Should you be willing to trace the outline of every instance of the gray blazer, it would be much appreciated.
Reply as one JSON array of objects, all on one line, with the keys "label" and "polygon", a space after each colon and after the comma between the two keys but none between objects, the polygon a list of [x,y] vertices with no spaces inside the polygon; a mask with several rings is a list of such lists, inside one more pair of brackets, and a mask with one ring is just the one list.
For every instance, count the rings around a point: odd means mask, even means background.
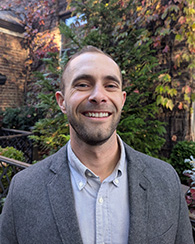
[{"label": "gray blazer", "polygon": [[[74,199],[71,184],[70,174],[67,160],[66,145],[55,154],[19,173],[13,178],[5,205],[0,220],[0,244],[81,244],[82,242],[76,215],[74,204]],[[126,155],[128,164],[130,223],[129,239],[128,243],[133,244],[193,244],[191,225],[189,220],[187,207],[180,186],[180,182],[176,173],[170,165],[162,161],[153,158],[136,151],[125,144]]]}]

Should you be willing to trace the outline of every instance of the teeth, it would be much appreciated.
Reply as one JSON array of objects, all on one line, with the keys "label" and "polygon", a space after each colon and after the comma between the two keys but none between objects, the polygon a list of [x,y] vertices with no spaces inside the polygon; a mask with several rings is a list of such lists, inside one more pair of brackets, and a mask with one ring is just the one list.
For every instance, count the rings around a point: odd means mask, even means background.
[{"label": "teeth", "polygon": [[93,113],[90,112],[85,114],[87,117],[91,117],[100,118],[107,117],[110,115],[106,112],[95,113],[91,112]]}]

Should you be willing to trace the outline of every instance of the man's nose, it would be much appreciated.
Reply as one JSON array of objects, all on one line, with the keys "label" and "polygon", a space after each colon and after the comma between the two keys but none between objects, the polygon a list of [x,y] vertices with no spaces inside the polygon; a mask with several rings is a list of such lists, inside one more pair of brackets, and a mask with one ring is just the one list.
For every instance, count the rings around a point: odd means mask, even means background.
[{"label": "man's nose", "polygon": [[98,86],[95,86],[93,90],[92,90],[90,95],[89,97],[89,101],[92,103],[98,103],[96,104],[102,103],[107,101],[106,92],[104,88],[105,87],[100,86],[96,85]]}]

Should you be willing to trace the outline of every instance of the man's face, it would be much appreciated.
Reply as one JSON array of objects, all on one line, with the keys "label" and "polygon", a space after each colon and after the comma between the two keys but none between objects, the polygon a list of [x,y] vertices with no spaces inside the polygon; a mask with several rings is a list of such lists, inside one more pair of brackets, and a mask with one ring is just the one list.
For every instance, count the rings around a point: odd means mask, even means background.
[{"label": "man's face", "polygon": [[116,63],[111,59],[105,55],[97,53],[84,53],[72,60],[63,77],[65,81],[65,89],[64,94],[56,95],[59,104],[63,112],[66,113],[70,124],[70,132],[71,138],[78,138],[88,144],[93,145],[100,145],[109,139],[115,131],[120,119],[121,111],[125,101],[126,93],[122,91],[122,84],[120,71]]}]

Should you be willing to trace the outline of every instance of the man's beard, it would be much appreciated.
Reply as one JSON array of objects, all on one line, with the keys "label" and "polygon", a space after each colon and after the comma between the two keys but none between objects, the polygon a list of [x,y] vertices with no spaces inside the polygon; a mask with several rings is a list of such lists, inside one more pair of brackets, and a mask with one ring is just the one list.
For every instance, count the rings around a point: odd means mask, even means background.
[{"label": "man's beard", "polygon": [[120,115],[113,121],[112,122],[109,128],[103,129],[102,130],[101,125],[98,125],[99,128],[98,129],[96,125],[91,125],[90,128],[86,125],[82,123],[78,123],[75,119],[67,114],[68,119],[71,126],[80,140],[84,142],[89,145],[94,146],[101,145],[108,141],[109,139],[113,134],[116,129],[118,124],[120,120]]}]

